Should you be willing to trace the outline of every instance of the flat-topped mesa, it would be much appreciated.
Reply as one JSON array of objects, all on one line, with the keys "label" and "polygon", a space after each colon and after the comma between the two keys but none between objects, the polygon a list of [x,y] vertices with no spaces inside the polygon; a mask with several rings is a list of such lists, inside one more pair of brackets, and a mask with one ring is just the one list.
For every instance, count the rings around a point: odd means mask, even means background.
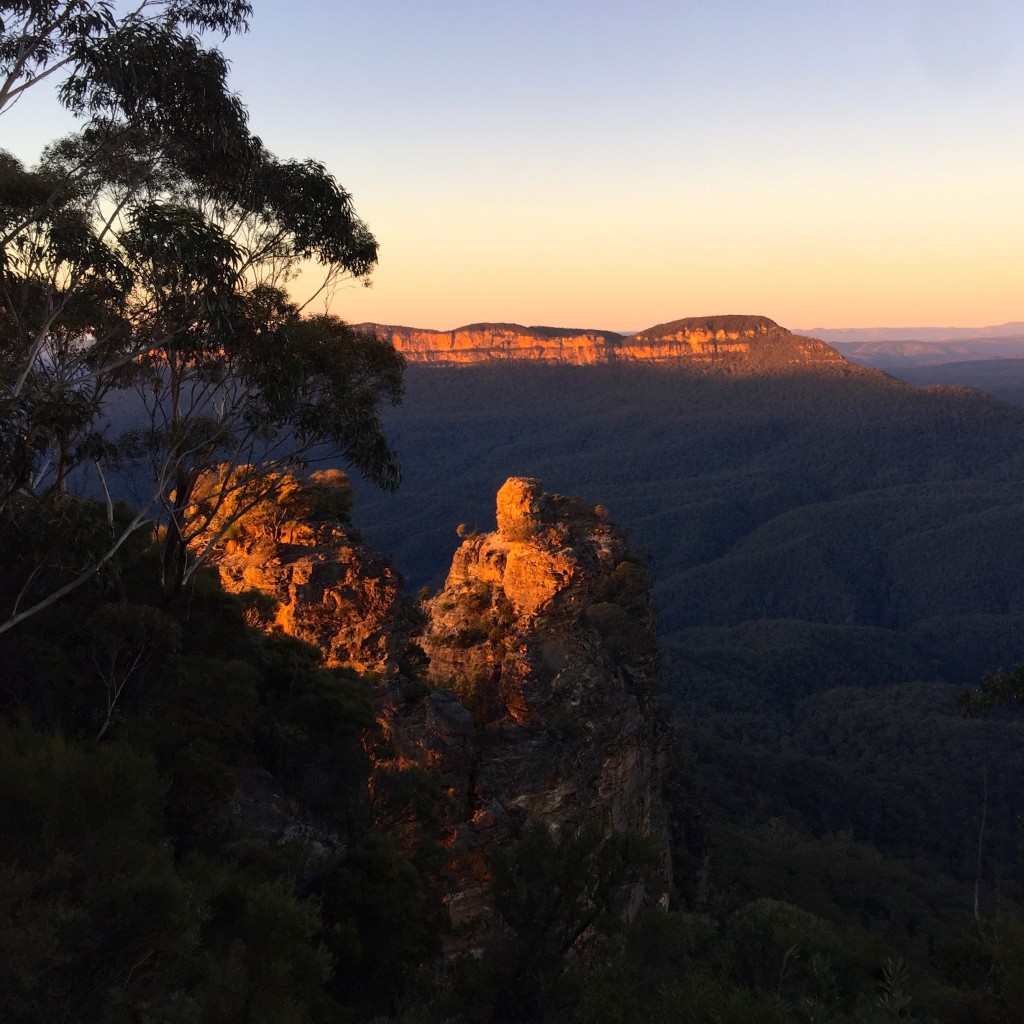
[{"label": "flat-topped mesa", "polygon": [[840,354],[820,340],[795,335],[766,317],[753,315],[722,315],[718,316],[685,318],[652,327],[624,339],[618,358],[623,361],[672,361],[732,372],[770,372],[812,367],[844,367],[849,365]]},{"label": "flat-topped mesa", "polygon": [[440,331],[366,323],[355,326],[357,330],[371,331],[387,341],[411,363],[434,364],[470,364],[519,360],[535,362],[549,362],[573,365],[587,365],[609,362],[609,355],[623,338],[614,332],[579,329],[567,329],[499,323],[486,323],[467,325],[451,331]]},{"label": "flat-topped mesa", "polygon": [[716,356],[728,353],[750,353],[753,341],[790,333],[773,321],[763,316],[723,315],[719,316],[684,318],[649,328],[625,339],[620,351],[620,357],[628,359],[668,359],[693,356]]},{"label": "flat-topped mesa", "polygon": [[667,364],[729,373],[774,372],[813,367],[846,367],[850,366],[838,352],[819,340],[795,335],[768,318],[749,314],[682,318],[628,336],[609,331],[524,326],[503,323],[475,324],[444,332],[368,323],[357,325],[358,330],[371,331],[390,342],[411,364],[458,365],[516,361],[578,365],[594,365],[620,362]]}]

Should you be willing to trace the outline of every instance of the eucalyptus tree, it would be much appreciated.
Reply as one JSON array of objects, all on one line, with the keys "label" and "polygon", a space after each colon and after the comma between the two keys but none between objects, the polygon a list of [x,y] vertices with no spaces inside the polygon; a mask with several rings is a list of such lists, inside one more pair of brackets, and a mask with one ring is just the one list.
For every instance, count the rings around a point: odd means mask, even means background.
[{"label": "eucalyptus tree", "polygon": [[[315,161],[278,160],[249,130],[245,108],[228,87],[226,61],[198,33],[244,31],[251,7],[236,0],[146,0],[124,13],[104,1],[35,2],[0,4],[0,113],[40,82],[55,83],[59,100],[84,122],[81,131],[48,147],[37,167],[29,169],[9,154],[0,153],[0,505],[8,545],[36,535],[52,508],[67,516],[65,493],[73,472],[89,466],[107,495],[106,528],[68,558],[28,558],[20,577],[7,581],[1,632],[102,570],[134,531],[156,524],[164,543],[163,571],[168,587],[180,585],[191,569],[189,546],[223,504],[223,495],[196,494],[196,482],[219,464],[223,489],[262,499],[275,474],[260,471],[299,463],[320,443],[341,451],[362,472],[386,487],[398,484],[398,466],[380,430],[378,404],[401,396],[401,360],[389,346],[356,334],[334,317],[305,318],[284,287],[305,260],[321,266],[325,286],[342,274],[365,279],[377,261],[376,240],[355,213],[349,194]],[[129,516],[117,516],[105,473],[115,455],[146,467],[148,487]],[[103,425],[110,399],[132,387],[146,411],[145,422],[117,445]]]}]

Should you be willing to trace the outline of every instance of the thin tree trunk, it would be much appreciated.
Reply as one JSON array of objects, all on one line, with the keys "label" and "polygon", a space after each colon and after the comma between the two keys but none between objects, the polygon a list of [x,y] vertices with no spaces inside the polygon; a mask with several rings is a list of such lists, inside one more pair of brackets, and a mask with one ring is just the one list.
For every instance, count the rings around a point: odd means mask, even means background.
[{"label": "thin tree trunk", "polygon": [[980,882],[982,866],[983,840],[987,817],[988,786],[987,771],[987,765],[983,769],[983,800],[982,813],[978,836],[976,868],[976,878],[974,888],[974,916],[976,921],[980,921]]}]

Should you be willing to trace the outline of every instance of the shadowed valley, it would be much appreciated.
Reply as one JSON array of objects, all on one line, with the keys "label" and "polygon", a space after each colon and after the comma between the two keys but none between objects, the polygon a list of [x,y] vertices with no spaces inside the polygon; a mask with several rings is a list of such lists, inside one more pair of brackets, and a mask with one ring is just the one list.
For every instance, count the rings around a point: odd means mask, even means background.
[{"label": "shadowed valley", "polygon": [[[1015,869],[1017,792],[1024,779],[1021,736],[1016,724],[960,720],[955,696],[984,672],[1019,660],[1023,633],[1024,413],[977,391],[914,387],[874,370],[849,364],[828,347],[772,326],[750,338],[747,352],[582,366],[524,361],[408,367],[406,402],[385,421],[403,461],[404,485],[395,497],[360,488],[359,509],[369,539],[393,554],[412,586],[437,585],[456,542],[450,523],[485,530],[491,515],[488,496],[510,474],[540,475],[548,488],[607,505],[650,558],[662,651],[661,677],[717,820],[743,824],[751,856],[723,884],[749,885],[766,843],[799,868],[799,886],[783,884],[787,897],[878,925],[875,897],[826,895],[807,880],[809,848],[820,865],[857,861],[862,842],[894,858],[890,885],[909,886],[920,906],[887,926],[906,937],[956,904],[967,910],[976,876],[977,831],[986,784],[988,825],[982,887],[990,902]],[[680,335],[708,321],[681,321],[666,332]],[[658,339],[659,328],[636,336]]]}]

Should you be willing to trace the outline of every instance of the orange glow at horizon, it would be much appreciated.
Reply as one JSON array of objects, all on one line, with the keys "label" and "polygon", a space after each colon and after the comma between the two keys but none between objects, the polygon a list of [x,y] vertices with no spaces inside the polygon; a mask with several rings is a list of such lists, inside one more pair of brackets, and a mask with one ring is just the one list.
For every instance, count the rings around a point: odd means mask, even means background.
[{"label": "orange glow at horizon", "polygon": [[[369,289],[351,280],[312,304],[352,322],[369,321],[442,330],[484,321],[628,331],[687,316],[733,313],[762,314],[790,327],[983,326],[1024,319],[1024,304],[1019,295],[1019,269],[1024,263],[1024,201],[1013,175],[995,176],[981,168],[972,180],[935,181],[909,176],[872,182],[821,176],[763,184],[696,181],[668,203],[638,196],[623,202],[613,227],[595,215],[608,197],[590,187],[570,196],[530,197],[530,203],[504,202],[488,196],[464,197],[459,220],[432,221],[400,209],[361,210],[381,243],[380,263]],[[312,270],[294,283],[297,296],[316,288]]]}]

